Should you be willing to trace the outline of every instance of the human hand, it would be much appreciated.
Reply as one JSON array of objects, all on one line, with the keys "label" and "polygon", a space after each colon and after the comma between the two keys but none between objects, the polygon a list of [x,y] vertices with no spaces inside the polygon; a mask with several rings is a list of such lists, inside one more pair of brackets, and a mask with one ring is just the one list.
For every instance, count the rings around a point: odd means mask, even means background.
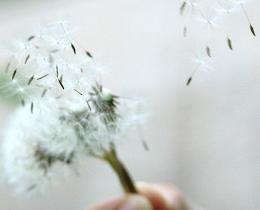
[{"label": "human hand", "polygon": [[188,205],[183,196],[177,189],[173,187],[168,185],[156,184],[146,184],[142,183],[137,185],[139,193],[138,195],[128,195],[111,199],[89,209],[90,210],[192,210]]}]

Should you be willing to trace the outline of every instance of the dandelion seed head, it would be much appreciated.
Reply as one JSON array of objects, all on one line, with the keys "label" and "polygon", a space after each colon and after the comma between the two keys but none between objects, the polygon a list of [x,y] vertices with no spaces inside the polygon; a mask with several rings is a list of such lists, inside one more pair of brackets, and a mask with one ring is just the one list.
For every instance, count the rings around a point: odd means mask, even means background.
[{"label": "dandelion seed head", "polygon": [[75,168],[76,163],[88,156],[103,156],[104,152],[109,150],[110,146],[123,139],[127,132],[141,124],[144,118],[139,111],[137,102],[120,98],[97,82],[96,78],[99,73],[100,69],[92,57],[86,55],[85,50],[75,44],[64,22],[58,22],[49,25],[25,40],[10,58],[11,66],[16,70],[4,73],[8,79],[0,84],[1,88],[5,89],[9,94],[17,97],[22,104],[12,116],[8,125],[5,130],[4,142],[2,148],[2,160],[6,177],[10,184],[14,185],[18,192],[42,191],[54,183],[56,178],[60,181],[62,172]]},{"label": "dandelion seed head", "polygon": [[7,127],[5,129],[4,143],[2,146],[2,160],[4,168],[4,173],[9,183],[15,186],[17,192],[39,192],[58,182],[61,178],[62,171],[69,171],[75,167],[75,165],[87,155],[102,155],[106,149],[108,149],[110,144],[124,139],[129,130],[141,124],[144,118],[137,111],[139,103],[123,100],[121,108],[118,112],[120,116],[116,122],[104,123],[104,115],[96,114],[94,110],[92,112],[83,107],[74,109],[67,106],[61,107],[57,101],[53,99],[49,99],[36,105],[33,115],[28,111],[30,104],[26,104],[24,108],[19,108],[12,116]]}]

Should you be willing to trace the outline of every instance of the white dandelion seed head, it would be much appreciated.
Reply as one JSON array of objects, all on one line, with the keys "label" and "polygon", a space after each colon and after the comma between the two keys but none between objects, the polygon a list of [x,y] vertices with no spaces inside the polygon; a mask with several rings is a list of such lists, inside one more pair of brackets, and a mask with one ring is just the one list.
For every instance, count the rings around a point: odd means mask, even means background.
[{"label": "white dandelion seed head", "polygon": [[129,131],[143,123],[145,117],[139,114],[139,102],[135,101],[121,100],[122,105],[118,113],[120,116],[116,122],[104,123],[103,116],[94,112],[87,111],[85,107],[81,109],[72,109],[69,107],[60,107],[56,100],[52,99],[42,101],[34,110],[34,114],[30,113],[26,107],[18,109],[13,115],[8,125],[5,130],[4,142],[2,146],[2,162],[4,170],[4,175],[10,184],[14,185],[17,192],[42,192],[52,185],[61,180],[63,176],[62,173],[66,173],[75,167],[75,165],[87,155],[102,155],[109,147],[111,143],[115,144],[119,141],[123,140]]},{"label": "white dandelion seed head", "polygon": [[68,170],[69,166],[72,162],[71,158],[76,161],[76,156],[81,153],[75,151],[79,149],[77,140],[73,127],[68,125],[60,119],[60,114],[56,101],[45,101],[45,103],[39,104],[39,108],[35,110],[33,115],[24,108],[19,108],[12,116],[9,123],[5,129],[4,140],[2,147],[2,160],[5,176],[9,183],[16,187],[17,192],[41,191],[58,179],[53,179],[57,176],[61,179],[62,175],[60,175]]},{"label": "white dandelion seed head", "polygon": [[115,95],[108,89],[96,82],[97,71],[96,64],[91,54],[72,42],[70,33],[64,33],[68,29],[59,22],[53,25],[49,24],[47,29],[43,29],[31,36],[22,44],[18,45],[16,52],[10,59],[10,65],[5,72],[7,79],[0,82],[0,89],[4,89],[21,100],[23,105],[12,116],[8,125],[5,130],[4,142],[2,148],[2,160],[6,178],[12,184],[16,186],[17,191],[40,191],[46,188],[46,184],[52,184],[56,177],[60,181],[60,174],[64,170],[68,170],[86,156],[101,156],[110,149],[111,144],[116,144],[119,140],[124,139],[127,133],[141,124],[144,118],[140,111],[139,103],[135,100],[127,100]]}]

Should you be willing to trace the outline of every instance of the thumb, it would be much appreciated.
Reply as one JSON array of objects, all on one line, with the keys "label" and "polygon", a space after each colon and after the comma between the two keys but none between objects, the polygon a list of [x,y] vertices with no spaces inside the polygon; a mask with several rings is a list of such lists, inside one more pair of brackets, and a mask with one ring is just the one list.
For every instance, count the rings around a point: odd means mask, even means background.
[{"label": "thumb", "polygon": [[153,210],[153,208],[150,202],[145,197],[138,195],[132,195],[127,197],[125,202],[121,207],[120,205],[119,210]]},{"label": "thumb", "polygon": [[120,197],[111,199],[100,204],[94,207],[89,209],[90,210],[153,210],[153,208],[150,202],[145,197],[138,195],[133,195],[135,194],[131,195],[128,195],[124,197]]}]

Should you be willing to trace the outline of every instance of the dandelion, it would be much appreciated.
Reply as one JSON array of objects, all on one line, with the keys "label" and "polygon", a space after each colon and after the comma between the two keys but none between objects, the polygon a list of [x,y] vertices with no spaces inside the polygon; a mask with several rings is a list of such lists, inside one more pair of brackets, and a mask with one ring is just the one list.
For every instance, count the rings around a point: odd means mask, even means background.
[{"label": "dandelion", "polygon": [[[95,80],[96,70],[92,54],[88,51],[76,45],[72,38],[68,37],[70,33],[65,31],[67,27],[60,22],[55,25],[49,25],[38,33],[29,37],[22,43],[11,57],[9,69],[15,65],[15,70],[11,72],[7,71],[2,73],[10,77],[2,83],[1,90],[5,90],[11,93],[10,88],[17,94],[22,104],[12,116],[8,125],[5,130],[4,142],[2,146],[2,159],[5,175],[10,184],[14,185],[18,192],[41,192],[51,184],[55,183],[55,178],[60,177],[60,173],[72,169],[88,155],[108,162],[117,174],[125,192],[137,193],[135,186],[127,170],[118,158],[116,150],[116,143],[125,138],[127,133],[141,124],[144,117],[138,110],[139,103],[133,100],[124,99],[116,95]],[[57,34],[62,30],[62,35]]]}]

